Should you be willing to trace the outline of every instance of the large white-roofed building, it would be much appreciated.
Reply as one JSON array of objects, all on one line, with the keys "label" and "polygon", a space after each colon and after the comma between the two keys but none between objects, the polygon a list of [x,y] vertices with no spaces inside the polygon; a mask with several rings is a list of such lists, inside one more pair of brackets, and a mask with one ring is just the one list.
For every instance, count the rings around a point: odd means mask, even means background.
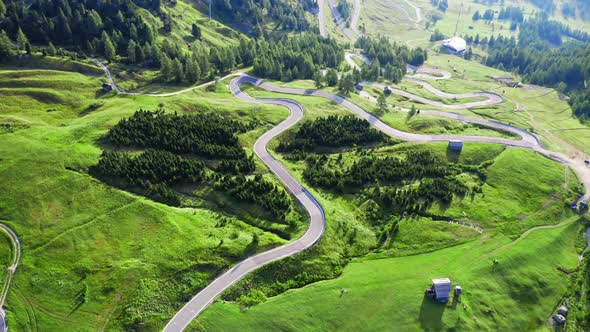
[{"label": "large white-roofed building", "polygon": [[451,38],[444,41],[443,46],[449,53],[457,55],[460,55],[464,53],[466,49],[466,42],[463,38],[456,36]]}]

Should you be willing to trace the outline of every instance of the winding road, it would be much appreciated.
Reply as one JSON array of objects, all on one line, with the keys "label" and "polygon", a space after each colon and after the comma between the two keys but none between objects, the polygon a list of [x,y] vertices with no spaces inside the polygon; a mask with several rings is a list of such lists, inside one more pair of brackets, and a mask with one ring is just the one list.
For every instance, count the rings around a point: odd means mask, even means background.
[{"label": "winding road", "polygon": [[17,268],[20,261],[21,253],[21,246],[20,241],[17,235],[11,228],[4,224],[0,223],[0,231],[5,233],[8,237],[11,243],[12,247],[12,260],[11,264],[7,269],[7,275],[3,286],[0,295],[0,332],[8,331],[5,319],[5,313],[3,309],[10,286],[15,273]]},{"label": "winding road", "polygon": [[7,276],[0,295],[0,308],[3,307],[7,296],[10,285],[19,263],[21,255],[21,246],[20,241],[17,235],[11,228],[4,224],[0,224],[0,231],[5,233],[8,237],[10,241],[13,248],[11,265],[7,269],[8,271]]},{"label": "winding road", "polygon": [[[407,65],[407,71],[414,74],[409,77],[403,77],[403,81],[419,85],[430,92],[439,97],[447,99],[485,98],[486,99],[476,101],[458,104],[445,104],[444,102],[432,100],[421,96],[416,95],[398,88],[390,87],[392,93],[399,95],[422,104],[443,108],[458,110],[463,109],[467,109],[482,106],[488,106],[498,104],[503,102],[503,98],[499,94],[488,92],[480,92],[457,94],[448,93],[441,91],[430,84],[416,78],[426,78],[436,80],[441,80],[450,78],[451,74],[447,71],[435,68]],[[356,58],[369,65],[371,62],[368,58],[360,54],[352,52],[346,52],[345,59],[349,65],[360,70],[360,66],[352,59]],[[384,89],[386,85],[368,81],[360,83],[373,86],[380,89]]]},{"label": "winding road", "polygon": [[353,13],[351,19],[350,27],[358,36],[362,36],[362,33],[358,30],[359,26],[358,25],[360,14],[361,4],[361,0],[354,0],[354,4]]},{"label": "winding road", "polygon": [[[353,10],[350,23],[350,29],[346,27],[345,21],[338,10],[333,0],[328,0],[331,13],[338,27],[347,38],[354,42],[359,37],[364,34],[359,29],[359,23],[361,7],[361,0],[354,0]],[[411,22],[412,22],[418,27],[423,19],[421,9],[408,0],[402,0],[414,10],[416,18],[412,18],[409,12],[395,0],[388,0],[391,5]],[[325,15],[323,7],[324,0],[317,0],[319,9],[318,14],[318,19],[320,35],[327,38],[328,34],[325,25]]]},{"label": "winding road", "polygon": [[[302,118],[303,108],[298,102],[285,98],[252,98],[240,90],[240,84],[250,84],[265,90],[278,93],[321,97],[326,98],[346,108],[366,120],[379,130],[392,137],[411,142],[446,142],[457,139],[468,142],[477,142],[494,143],[530,149],[573,168],[577,172],[587,191],[585,197],[590,194],[590,172],[583,162],[574,160],[564,155],[544,149],[534,135],[512,126],[504,124],[508,130],[517,132],[523,139],[513,140],[495,137],[444,135],[424,135],[404,132],[390,127],[355,104],[339,96],[323,91],[282,87],[273,85],[257,78],[245,74],[232,80],[230,84],[230,90],[235,97],[243,101],[269,104],[287,107],[290,111],[289,118],[262,136],[255,144],[255,152],[269,167],[306,208],[312,217],[309,229],[303,237],[287,245],[253,257],[241,263],[217,279],[193,298],[190,302],[181,309],[167,325],[164,331],[169,332],[182,330],[224,290],[248,273],[271,262],[287,256],[294,255],[311,246],[320,238],[323,231],[325,222],[321,207],[317,202],[285,169],[280,163],[270,156],[266,150],[266,146],[271,139],[293,125]],[[498,122],[479,120],[486,125],[498,125]]]},{"label": "winding road", "polygon": [[345,20],[342,17],[337,8],[335,2],[334,4],[334,0],[328,0],[328,4],[333,17],[338,27],[346,37],[353,41],[356,40],[357,36],[356,37],[355,32],[350,29],[349,30],[346,26]]},{"label": "winding road", "polygon": [[325,17],[324,0],[317,0],[318,10],[318,16],[319,32],[321,37],[327,38],[328,36],[327,29],[326,31]]},{"label": "winding road", "polygon": [[239,263],[231,269],[217,278],[188,302],[172,319],[163,330],[169,332],[182,330],[223,291],[249,273],[262,266],[285,257],[294,255],[314,245],[321,237],[325,228],[325,216],[322,207],[312,195],[287,171],[283,165],[270,155],[266,147],[272,139],[294,125],[303,118],[303,107],[298,103],[289,99],[278,98],[266,99],[252,98],[240,90],[240,85],[245,83],[256,84],[257,80],[247,75],[243,75],[231,81],[230,86],[231,93],[237,98],[243,101],[281,106],[286,107],[290,113],[288,118],[261,136],[254,144],[254,152],[280,180],[290,192],[304,207],[310,215],[310,225],[304,235],[291,243],[251,257]]},{"label": "winding road", "polygon": [[[239,76],[233,79],[229,85],[232,95],[245,102],[269,104],[285,107],[290,111],[288,118],[261,136],[254,145],[254,151],[257,155],[306,209],[310,216],[310,226],[302,237],[288,244],[251,257],[239,263],[218,277],[182,307],[163,329],[167,332],[181,331],[226,289],[249,273],[262,266],[285,257],[294,255],[314,245],[321,237],[325,228],[325,218],[323,209],[316,199],[267,151],[267,146],[272,139],[292,126],[302,119],[304,110],[297,101],[286,98],[254,98],[241,91],[240,85],[249,84],[268,91],[285,94],[322,97],[342,106],[364,119],[377,129],[391,137],[410,142],[447,142],[451,140],[460,140],[466,142],[474,142],[493,143],[529,149],[572,168],[586,189],[583,199],[590,198],[590,169],[585,166],[583,159],[573,159],[563,154],[546,150],[535,135],[521,128],[494,121],[471,118],[458,114],[439,111],[430,111],[435,115],[451,117],[461,121],[474,123],[511,132],[521,136],[520,140],[495,137],[448,135],[424,135],[400,131],[387,125],[357,105],[341,97],[325,91],[280,87],[245,74],[234,74]],[[167,94],[145,94],[151,96],[162,97],[175,95],[214,83],[210,82],[199,86]],[[97,61],[106,74],[111,84],[116,92],[123,93],[115,84],[106,66]]]}]

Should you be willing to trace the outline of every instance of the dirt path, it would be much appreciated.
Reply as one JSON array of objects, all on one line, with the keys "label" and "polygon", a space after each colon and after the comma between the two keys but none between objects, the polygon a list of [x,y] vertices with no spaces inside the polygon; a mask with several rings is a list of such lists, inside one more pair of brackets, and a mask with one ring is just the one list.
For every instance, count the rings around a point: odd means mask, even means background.
[{"label": "dirt path", "polygon": [[573,218],[566,221],[553,225],[546,225],[534,227],[529,229],[522,234],[517,239],[506,244],[498,248],[484,256],[480,259],[485,259],[498,254],[513,246],[517,244],[524,239],[533,232],[538,230],[547,229],[551,229],[558,228],[571,223],[578,219],[577,218]]},{"label": "dirt path", "polygon": [[327,38],[328,36],[327,29],[326,31],[325,17],[324,0],[317,0],[318,10],[318,20],[320,36]]}]

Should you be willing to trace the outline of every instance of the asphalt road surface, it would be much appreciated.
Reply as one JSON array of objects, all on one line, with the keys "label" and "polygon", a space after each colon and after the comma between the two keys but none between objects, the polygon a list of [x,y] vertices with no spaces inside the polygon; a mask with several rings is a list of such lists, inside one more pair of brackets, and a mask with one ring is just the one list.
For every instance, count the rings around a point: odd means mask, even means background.
[{"label": "asphalt road surface", "polygon": [[20,260],[21,254],[21,246],[20,241],[17,235],[11,228],[6,225],[0,223],[0,231],[5,233],[8,237],[11,243],[12,247],[12,253],[13,255],[11,265],[6,269],[8,270],[4,285],[0,294],[0,332],[7,331],[7,327],[5,319],[5,313],[3,309],[4,304],[13,278]]},{"label": "asphalt road surface", "polygon": [[[485,98],[486,99],[476,101],[458,104],[446,104],[440,101],[433,100],[420,96],[411,93],[394,87],[390,87],[392,93],[396,94],[426,105],[437,107],[457,110],[483,106],[489,106],[502,103],[503,99],[499,94],[488,92],[480,92],[457,94],[447,93],[437,89],[430,84],[416,78],[425,78],[437,80],[447,79],[451,77],[450,73],[444,70],[422,66],[412,66],[408,65],[408,72],[416,72],[410,77],[403,78],[403,81],[410,82],[421,86],[426,90],[441,98],[451,99]],[[356,58],[368,64],[372,62],[367,58],[359,53],[347,52],[345,56],[346,61],[354,68],[361,69],[352,58]],[[386,85],[367,81],[360,83],[376,87],[380,89],[384,89]]]},{"label": "asphalt road surface", "polygon": [[[355,31],[351,31],[353,30],[347,28],[344,20],[338,10],[334,1],[335,0],[328,0],[329,7],[332,14],[335,20],[337,25],[344,35],[352,41],[355,41],[357,38]],[[358,23],[358,18],[356,20]]]},{"label": "asphalt road surface", "polygon": [[[263,135],[255,144],[255,152],[281,180],[306,208],[312,217],[312,221],[309,229],[303,237],[287,245],[256,256],[241,263],[231,270],[220,277],[198,294],[176,314],[163,331],[169,332],[182,330],[224,290],[248,273],[272,261],[298,253],[314,244],[322,234],[325,223],[321,207],[285,169],[282,165],[272,158],[266,150],[266,146],[271,139],[300,120],[303,115],[303,108],[298,102],[285,98],[253,98],[242,92],[239,88],[241,84],[250,84],[265,90],[278,93],[323,97],[329,99],[342,106],[366,120],[379,130],[392,137],[406,141],[415,142],[446,142],[450,140],[460,140],[466,142],[475,142],[494,143],[530,149],[573,168],[578,174],[585,187],[590,189],[590,173],[581,161],[572,159],[562,154],[549,151],[543,148],[534,135],[512,126],[504,124],[507,130],[516,130],[523,139],[517,140],[494,137],[451,135],[424,135],[404,132],[390,127],[355,104],[339,96],[323,91],[282,87],[276,86],[254,77],[247,75],[243,75],[230,83],[230,90],[235,97],[247,102],[255,102],[288,107],[291,112],[290,117],[269,132]],[[499,122],[484,120],[480,120],[482,125],[497,126]],[[237,268],[235,274],[229,273]]]},{"label": "asphalt road surface", "polygon": [[318,8],[318,19],[320,36],[321,36],[327,39],[328,35],[326,28],[325,19],[324,0],[317,0]]},{"label": "asphalt road surface", "polygon": [[[301,89],[276,86],[249,75],[242,74],[230,82],[231,93],[237,98],[246,102],[261,103],[286,107],[291,112],[288,118],[261,136],[254,145],[254,150],[257,155],[301,203],[310,215],[310,226],[302,237],[288,244],[251,257],[239,263],[216,279],[194,297],[169,321],[164,330],[165,332],[181,331],[222,292],[250,272],[264,265],[288,256],[294,255],[314,245],[322,236],[325,226],[325,217],[322,207],[312,195],[288,173],[284,167],[267,152],[267,145],[272,139],[289,128],[303,118],[303,107],[296,101],[286,98],[253,98],[240,90],[240,84],[251,84],[268,91],[279,93],[321,97],[329,99],[356,114],[367,121],[377,129],[392,137],[411,142],[446,142],[450,140],[460,140],[466,142],[474,142],[493,143],[530,149],[546,157],[557,161],[573,169],[584,186],[586,191],[582,199],[590,198],[590,170],[584,163],[585,156],[574,159],[563,154],[546,150],[534,134],[520,128],[494,121],[470,118],[459,114],[439,111],[429,111],[436,115],[456,118],[461,121],[477,123],[481,125],[517,133],[522,139],[516,140],[494,137],[452,135],[426,135],[404,132],[390,127],[355,104],[341,97],[328,92],[309,89]],[[116,87],[106,66],[96,61],[103,68],[114,88]],[[179,94],[196,88],[196,87],[158,96],[165,96]],[[16,238],[18,245],[20,257],[20,244]],[[122,93],[117,87],[115,91]],[[200,86],[214,83],[210,82]]]},{"label": "asphalt road surface", "polygon": [[288,244],[254,256],[239,263],[230,270],[220,276],[188,302],[170,321],[163,330],[167,332],[181,331],[224,290],[252,271],[273,261],[296,254],[314,245],[322,236],[325,226],[325,219],[322,207],[310,193],[292,176],[288,172],[283,165],[271,156],[267,149],[268,143],[275,137],[291,127],[303,118],[303,107],[298,103],[288,99],[277,98],[269,99],[252,98],[240,90],[240,85],[245,83],[256,84],[257,80],[249,76],[245,75],[231,80],[230,89],[233,95],[243,101],[248,102],[261,103],[286,107],[290,112],[289,117],[278,125],[262,135],[254,144],[254,152],[280,180],[290,192],[303,205],[310,215],[310,224],[308,229],[302,237]]},{"label": "asphalt road surface", "polygon": [[350,26],[353,31],[359,36],[363,35],[362,34],[358,29],[359,28],[358,24],[360,15],[361,5],[361,0],[354,0],[354,5]]}]

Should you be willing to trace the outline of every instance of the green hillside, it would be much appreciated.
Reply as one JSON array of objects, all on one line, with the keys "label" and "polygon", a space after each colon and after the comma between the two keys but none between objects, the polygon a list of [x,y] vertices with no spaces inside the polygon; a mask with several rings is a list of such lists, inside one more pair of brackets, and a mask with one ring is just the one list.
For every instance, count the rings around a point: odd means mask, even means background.
[{"label": "green hillside", "polygon": [[287,242],[283,238],[254,226],[264,221],[246,212],[221,208],[222,204],[240,204],[226,198],[221,201],[212,197],[195,198],[190,206],[173,208],[106,186],[86,173],[87,168],[97,162],[101,149],[96,140],[121,118],[129,116],[139,107],[154,109],[162,102],[172,110],[199,112],[214,110],[237,119],[258,122],[261,126],[243,136],[242,145],[250,147],[253,141],[268,125],[279,122],[286,114],[284,110],[257,106],[237,105],[222,87],[217,93],[198,91],[172,98],[126,97],[102,96],[99,78],[69,72],[44,70],[8,71],[0,71],[0,92],[3,102],[0,108],[2,131],[0,171],[0,217],[18,233],[25,253],[9,295],[7,309],[10,324],[17,330],[35,328],[57,330],[131,329],[138,324],[150,330],[158,330],[183,302],[207,284],[211,278],[243,257],[256,233],[259,250]]},{"label": "green hillside", "polygon": [[[223,285],[223,292],[189,325],[189,331],[463,331],[516,331],[549,330],[553,312],[563,303],[571,309],[566,329],[580,332],[590,327],[588,254],[584,255],[588,222],[583,203],[571,208],[584,194],[583,181],[567,164],[543,156],[558,151],[583,169],[590,159],[590,46],[590,7],[582,0],[334,0],[349,23],[360,8],[359,38],[351,41],[337,25],[327,1],[322,1],[328,38],[318,35],[318,3],[313,0],[170,0],[0,0],[0,222],[17,232],[23,251],[4,305],[9,331],[160,331],[186,303],[219,276],[248,258],[299,239],[311,225],[307,211],[283,184],[294,179],[320,204],[325,219],[318,242],[295,242],[277,262],[259,256],[236,268],[259,267],[235,283]],[[256,140],[289,117],[289,111],[277,103],[301,104],[304,117],[268,143],[268,156],[261,160],[253,150]],[[445,277],[464,288],[462,296],[444,304],[435,303],[423,294],[433,278]],[[489,143],[493,139],[519,140],[521,136],[482,125],[482,120],[501,121],[536,134],[538,143],[527,134],[522,148]],[[345,98],[391,127],[422,138],[404,142],[376,130],[374,118],[364,119],[350,112]],[[265,85],[240,85],[240,91],[259,100],[241,100],[230,81],[245,73],[281,87],[303,89],[294,94],[273,92]],[[447,55],[441,48],[442,39],[457,34],[467,39],[466,55]],[[2,234],[0,248],[0,281],[9,273],[10,241]],[[268,171],[273,162],[281,163],[293,179]],[[352,57],[361,70],[347,63],[347,52],[362,53],[371,63]],[[462,151],[453,151],[447,141],[463,135]],[[476,123],[459,121],[461,115],[477,119]]]},{"label": "green hillside", "polygon": [[[528,330],[542,328],[546,324],[547,314],[558,302],[568,286],[567,274],[561,271],[574,268],[578,262],[573,246],[579,227],[570,220],[555,228],[534,230],[515,245],[502,247],[509,241],[504,237],[478,239],[463,245],[426,254],[396,258],[371,260],[355,260],[345,268],[341,277],[294,290],[243,311],[235,304],[216,303],[202,315],[194,326],[200,326],[206,330],[229,331],[233,330],[256,331],[260,329],[275,329],[287,331],[357,330],[362,331],[387,330],[433,330],[450,329],[473,330]],[[447,304],[439,304],[424,296],[424,289],[430,286],[431,278],[449,277],[455,285],[461,285],[464,291],[460,303],[452,301]]]}]

